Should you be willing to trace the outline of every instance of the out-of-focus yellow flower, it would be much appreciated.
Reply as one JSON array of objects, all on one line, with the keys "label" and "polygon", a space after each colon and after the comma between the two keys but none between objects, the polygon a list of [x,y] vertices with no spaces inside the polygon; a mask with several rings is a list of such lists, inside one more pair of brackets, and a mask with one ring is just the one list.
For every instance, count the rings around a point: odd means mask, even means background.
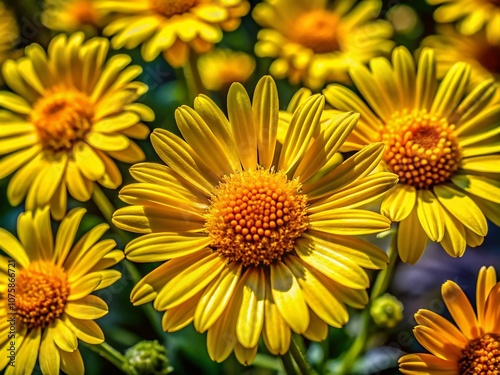
[{"label": "out-of-focus yellow flower", "polygon": [[430,310],[421,309],[415,315],[415,319],[418,324],[414,330],[415,338],[432,354],[408,354],[399,359],[401,373],[408,375],[495,375],[500,373],[500,284],[496,278],[496,273],[493,267],[482,267],[478,276],[476,294],[476,314],[471,304],[462,290],[456,283],[450,280],[444,283],[442,287],[442,295],[445,303],[456,325]]},{"label": "out-of-focus yellow flower", "polygon": [[112,21],[104,28],[104,35],[113,36],[112,43],[114,48],[134,48],[142,44],[141,52],[144,59],[150,61],[157,57],[162,52],[167,61],[174,67],[178,67],[186,63],[191,49],[198,53],[205,53],[222,39],[222,30],[227,31],[235,30],[239,26],[241,17],[247,14],[250,6],[246,0],[173,0],[169,1],[155,0],[100,0],[97,8],[108,14],[112,14]]},{"label": "out-of-focus yellow flower", "polygon": [[112,158],[129,163],[144,160],[144,153],[130,138],[146,138],[150,131],[140,120],[153,121],[154,113],[146,106],[135,102],[147,89],[147,85],[132,80],[143,71],[139,66],[126,67],[132,59],[126,55],[117,55],[106,61],[109,43],[105,38],[94,38],[84,43],[84,33],[76,33],[68,38],[64,35],[59,35],[52,40],[48,48],[48,55],[37,43],[26,47],[26,58],[5,61],[3,72],[7,84],[14,92],[0,91],[0,106],[8,109],[0,111],[0,155],[6,155],[0,161],[0,179],[18,170],[9,183],[7,194],[11,205],[18,205],[27,195],[26,208],[30,210],[50,204],[54,218],[61,218],[66,210],[67,190],[76,200],[85,201],[90,199],[95,181],[108,188],[116,189],[122,182],[121,174]]},{"label": "out-of-focus yellow flower", "polygon": [[245,53],[221,49],[217,49],[200,56],[198,60],[198,68],[202,81],[204,87],[209,90],[215,91],[223,89],[228,89],[231,84],[235,82],[245,83],[255,70],[255,61],[253,57]]},{"label": "out-of-focus yellow flower", "polygon": [[267,0],[257,5],[253,12],[254,19],[265,28],[259,32],[255,51],[258,56],[275,58],[269,71],[276,78],[288,78],[292,84],[302,83],[311,88],[320,88],[327,82],[351,82],[346,70],[355,63],[367,63],[370,58],[390,53],[394,45],[389,39],[392,35],[392,26],[386,21],[376,19],[382,5],[382,1],[363,1],[354,7],[355,0],[337,1],[330,7],[327,0]]},{"label": "out-of-focus yellow flower", "polygon": [[427,0],[430,4],[435,5],[444,4],[435,10],[434,14],[434,18],[437,22],[444,23],[459,21],[457,27],[461,34],[468,35],[472,35],[484,28],[486,33],[486,37],[490,44],[500,44],[500,5],[498,0]]},{"label": "out-of-focus yellow flower", "polygon": [[[4,62],[4,61],[12,57],[12,53],[19,36],[19,32],[17,24],[12,14],[5,6],[2,1],[0,3],[0,68]],[[4,82],[3,81],[1,75],[0,76],[0,83]]]},{"label": "out-of-focus yellow flower", "polygon": [[277,142],[279,104],[275,83],[268,75],[258,82],[252,103],[242,84],[234,83],[228,93],[228,119],[209,97],[201,95],[196,98],[193,109],[184,105],[176,111],[177,124],[185,140],[163,129],[156,129],[151,136],[153,146],[166,165],[144,163],[132,166],[131,173],[138,183],[125,186],[120,193],[120,199],[132,205],[115,211],[113,222],[122,229],[144,234],[127,245],[126,255],[129,260],[139,262],[165,262],[140,281],[132,291],[131,300],[136,305],[153,301],[154,308],[165,312],[162,322],[164,331],[176,331],[193,322],[199,332],[208,331],[207,344],[210,357],[216,361],[223,361],[234,351],[240,363],[249,364],[254,360],[261,335],[270,352],[277,355],[288,352],[292,331],[315,341],[326,339],[328,325],[341,327],[349,320],[346,305],[361,307],[369,300],[366,291],[370,280],[363,268],[377,269],[386,267],[387,255],[375,246],[354,236],[382,231],[390,227],[390,221],[381,215],[358,207],[383,195],[396,181],[396,175],[387,172],[373,173],[383,154],[383,144],[371,144],[341,164],[330,161],[354,127],[359,115],[350,113],[332,120],[324,131],[318,132],[325,99],[319,95],[311,96],[294,112],[283,144]]},{"label": "out-of-focus yellow flower", "polygon": [[[99,240],[109,227],[106,223],[98,225],[85,234],[73,245],[78,228],[86,210],[80,208],[70,211],[61,223],[54,240],[51,225],[49,207],[42,210],[24,213],[19,216],[17,227],[19,240],[7,231],[0,228],[0,247],[11,259],[0,255],[0,313],[3,319],[0,329],[0,346],[4,353],[9,353],[9,346],[14,346],[15,367],[9,365],[10,358],[3,354],[0,359],[0,370],[5,369],[5,375],[22,374],[32,374],[38,359],[42,374],[59,374],[60,370],[67,374],[84,374],[84,365],[78,346],[79,339],[88,344],[101,344],[104,340],[104,334],[94,320],[107,314],[109,306],[92,292],[108,287],[121,277],[120,272],[109,268],[123,259],[123,251],[115,250],[116,242],[111,239]],[[6,317],[15,317],[15,340],[8,337],[12,330]],[[11,288],[15,288],[15,301],[10,297],[13,293]]]},{"label": "out-of-focus yellow flower", "polygon": [[62,31],[70,33],[77,31],[83,31],[87,34],[94,35],[103,24],[103,17],[101,13],[96,7],[97,0],[44,0],[44,10],[42,14],[42,21],[45,26],[52,30],[58,31]]},{"label": "out-of-focus yellow flower", "polygon": [[416,263],[426,247],[428,238],[441,244],[449,255],[456,257],[462,256],[467,245],[474,247],[481,244],[488,229],[485,216],[500,226],[500,128],[498,124],[500,104],[492,101],[496,88],[492,79],[483,82],[466,95],[471,67],[465,63],[458,63],[452,66],[439,86],[436,79],[436,65],[433,49],[424,49],[420,56],[417,70],[410,52],[403,47],[397,47],[393,53],[392,63],[384,58],[374,58],[370,63],[371,70],[361,65],[353,68],[350,72],[352,79],[369,106],[349,89],[339,85],[329,85],[323,93],[335,109],[358,111],[361,115],[359,123],[346,143],[344,150],[356,150],[373,142],[384,142],[386,146],[383,167],[399,175],[400,181],[384,198],[381,208],[383,214],[399,224],[397,247],[403,262]]},{"label": "out-of-focus yellow flower", "polygon": [[437,63],[437,77],[442,78],[449,69],[458,61],[462,61],[468,63],[471,67],[471,87],[476,86],[486,79],[493,78],[500,79],[500,40],[498,44],[490,44],[487,39],[484,30],[473,35],[465,36],[458,33],[454,27],[447,25],[437,28],[439,34],[429,36],[422,41],[422,46],[430,47],[434,49]]}]

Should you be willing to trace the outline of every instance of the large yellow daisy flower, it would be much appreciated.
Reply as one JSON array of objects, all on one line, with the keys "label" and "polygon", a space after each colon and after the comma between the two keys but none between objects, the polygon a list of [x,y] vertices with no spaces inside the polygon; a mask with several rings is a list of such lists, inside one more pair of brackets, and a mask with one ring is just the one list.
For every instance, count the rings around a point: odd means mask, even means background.
[{"label": "large yellow daisy flower", "polygon": [[112,158],[129,163],[144,160],[144,152],[128,137],[145,138],[149,133],[148,127],[139,121],[144,120],[150,121],[154,119],[154,113],[143,104],[133,102],[148,90],[145,84],[131,81],[142,72],[139,66],[127,66],[131,60],[127,55],[116,55],[105,64],[109,41],[102,38],[94,38],[84,43],[84,33],[77,33],[68,38],[64,35],[56,36],[49,45],[48,54],[36,43],[26,48],[26,58],[6,62],[3,67],[6,82],[15,93],[0,91],[0,106],[8,109],[0,111],[0,155],[7,155],[0,160],[0,179],[17,170],[8,187],[8,199],[12,205],[18,205],[27,194],[27,211],[50,203],[54,218],[62,218],[66,209],[67,190],[76,200],[85,201],[91,197],[94,180],[109,188],[116,188],[122,183],[121,174]]},{"label": "large yellow daisy flower", "polygon": [[422,41],[422,46],[434,48],[437,64],[437,77],[442,78],[458,60],[468,63],[471,67],[471,79],[470,85],[474,87],[486,79],[491,78],[500,79],[500,40],[497,45],[490,44],[486,38],[485,32],[481,31],[473,35],[467,36],[459,34],[451,25],[438,28],[438,34],[429,36]]},{"label": "large yellow daisy flower", "polygon": [[42,15],[42,21],[45,26],[52,30],[68,32],[82,31],[94,35],[103,24],[103,16],[96,6],[98,1],[94,0],[46,0],[43,2],[44,8]]},{"label": "large yellow daisy flower", "polygon": [[430,4],[435,5],[444,4],[435,10],[434,14],[434,18],[437,22],[444,23],[458,21],[458,30],[465,35],[472,35],[484,28],[486,32],[487,39],[492,44],[500,44],[500,5],[498,0],[427,0]]},{"label": "large yellow daisy flower", "polygon": [[112,44],[114,48],[135,48],[142,43],[141,54],[146,61],[151,61],[162,52],[167,61],[174,67],[178,67],[186,63],[191,48],[198,53],[205,53],[222,39],[222,31],[233,31],[239,26],[241,17],[248,13],[250,6],[246,0],[154,0],[103,0],[98,2],[98,8],[106,13],[112,14],[114,18],[104,30],[104,34],[109,36],[113,35]]},{"label": "large yellow daisy flower", "polygon": [[432,311],[421,309],[415,315],[415,319],[418,324],[414,330],[417,341],[433,354],[409,354],[400,358],[400,371],[406,375],[500,375],[500,282],[497,282],[495,269],[491,267],[482,267],[479,271],[476,294],[476,315],[471,304],[460,287],[452,281],[448,281],[442,285],[442,293],[444,301],[457,326]]},{"label": "large yellow daisy flower", "polygon": [[133,205],[115,211],[113,222],[122,229],[144,234],[129,243],[126,249],[126,258],[136,262],[166,262],[142,279],[132,291],[131,300],[136,305],[154,300],[155,309],[165,312],[162,323],[165,331],[177,331],[192,322],[199,332],[208,331],[207,344],[210,358],[222,362],[233,350],[241,363],[248,364],[253,361],[261,333],[268,348],[273,354],[282,354],[288,351],[292,330],[316,341],[326,338],[328,325],[340,327],[349,320],[345,304],[360,307],[367,303],[368,277],[362,267],[376,269],[386,267],[387,255],[375,246],[353,236],[381,231],[389,228],[391,222],[380,214],[357,208],[362,204],[379,197],[397,181],[393,173],[373,173],[383,154],[383,143],[371,144],[341,164],[333,156],[356,123],[359,114],[345,113],[342,119],[331,122],[324,132],[317,132],[325,98],[314,95],[295,111],[283,144],[277,142],[279,104],[275,82],[268,76],[258,82],[252,104],[242,84],[234,83],[228,93],[228,120],[217,106],[206,96],[197,96],[193,109],[184,105],[176,111],[176,120],[184,139],[162,129],[156,129],[151,137],[155,150],[167,165],[145,163],[132,166],[131,173],[138,183],[124,187],[120,193],[121,200]]},{"label": "large yellow daisy flower", "polygon": [[345,150],[355,150],[373,142],[384,141],[387,146],[384,157],[384,167],[399,175],[400,181],[385,197],[381,207],[382,213],[394,221],[399,222],[398,247],[402,261],[416,263],[424,251],[428,239],[439,242],[452,257],[462,256],[467,245],[474,247],[481,244],[487,232],[486,216],[500,226],[500,149],[498,143],[500,132],[498,124],[500,103],[491,103],[495,91],[494,80],[484,81],[464,98],[470,75],[470,67],[464,63],[456,63],[437,86],[434,51],[425,48],[421,53],[417,73],[411,55],[404,47],[399,47],[393,52],[392,65],[386,58],[377,58],[370,61],[371,73],[365,66],[357,66],[350,71],[354,83],[373,110],[351,91],[339,85],[331,85],[323,91],[327,99],[334,107],[343,110],[353,110],[361,113],[361,119],[346,144]]},{"label": "large yellow daisy flower", "polygon": [[98,241],[109,226],[102,223],[85,234],[73,245],[74,238],[85,210],[81,208],[70,211],[61,223],[54,240],[52,232],[49,207],[33,212],[20,214],[17,225],[19,240],[5,230],[0,228],[0,247],[11,259],[0,256],[0,314],[3,318],[0,323],[0,369],[5,369],[5,374],[31,374],[37,361],[43,374],[59,374],[60,370],[68,374],[84,374],[84,365],[78,347],[78,339],[91,345],[104,342],[104,335],[94,320],[106,315],[108,308],[104,301],[91,293],[109,286],[121,277],[120,271],[108,269],[123,259],[123,251],[115,250],[116,242],[111,239]]},{"label": "large yellow daisy flower", "polygon": [[288,78],[291,83],[296,84],[302,83],[311,88],[320,88],[327,82],[350,82],[347,72],[349,66],[357,62],[364,63],[373,57],[389,53],[395,44],[388,39],[392,36],[392,27],[387,21],[375,20],[382,6],[382,1],[363,1],[354,7],[355,1],[336,1],[330,7],[327,0],[267,0],[257,5],[253,12],[254,19],[265,28],[259,32],[255,51],[258,56],[275,58],[270,68],[271,74],[277,78]]}]

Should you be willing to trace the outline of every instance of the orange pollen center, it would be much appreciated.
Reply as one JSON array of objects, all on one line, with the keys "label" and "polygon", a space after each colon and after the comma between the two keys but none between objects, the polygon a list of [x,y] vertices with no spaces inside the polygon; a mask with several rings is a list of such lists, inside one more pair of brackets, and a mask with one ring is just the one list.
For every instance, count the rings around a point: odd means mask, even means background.
[{"label": "orange pollen center", "polygon": [[459,375],[500,375],[500,335],[490,333],[470,341],[462,351],[462,354],[458,362],[459,364]]},{"label": "orange pollen center", "polygon": [[299,237],[307,228],[307,197],[300,193],[301,186],[299,182],[295,180],[288,181],[285,173],[260,169],[233,174],[224,178],[217,188],[211,202],[207,216],[206,229],[212,240],[212,247],[229,262],[239,262],[245,266],[254,266],[267,265],[279,260],[287,253],[293,251],[295,239]]},{"label": "orange pollen center", "polygon": [[300,15],[295,20],[290,32],[290,38],[294,41],[306,47],[311,49],[316,53],[324,53],[333,52],[339,49],[338,35],[337,33],[339,17],[334,13],[321,9],[317,9]]},{"label": "orange pollen center", "polygon": [[176,15],[185,13],[195,6],[198,0],[150,0],[150,8],[162,15],[168,18]]},{"label": "orange pollen center", "polygon": [[69,150],[79,141],[83,140],[86,134],[91,130],[94,113],[94,108],[87,95],[77,91],[57,91],[39,99],[35,104],[32,112],[30,116],[30,120],[35,126],[43,146],[54,151]]},{"label": "orange pollen center", "polygon": [[413,186],[418,189],[427,189],[433,186],[448,181],[458,168],[461,157],[461,153],[455,132],[455,125],[450,125],[446,119],[434,117],[424,111],[403,116],[394,116],[392,120],[387,123],[381,134],[381,139],[386,145],[384,160],[393,172],[399,176],[400,182]]},{"label": "orange pollen center", "polygon": [[88,0],[79,0],[74,2],[72,6],[70,14],[74,16],[75,20],[81,23],[86,24],[96,24],[99,18],[98,14],[93,4]]},{"label": "orange pollen center", "polygon": [[69,288],[67,278],[63,269],[52,263],[44,262],[34,262],[26,269],[21,270],[18,275],[16,281],[16,299],[15,303],[16,311],[16,321],[22,323],[29,329],[39,327],[44,328],[55,320],[63,313],[69,293]]}]

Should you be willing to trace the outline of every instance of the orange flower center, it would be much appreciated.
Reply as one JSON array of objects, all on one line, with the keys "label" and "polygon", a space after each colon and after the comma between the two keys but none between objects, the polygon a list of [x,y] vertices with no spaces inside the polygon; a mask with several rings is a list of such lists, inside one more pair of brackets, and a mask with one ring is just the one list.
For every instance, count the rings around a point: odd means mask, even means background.
[{"label": "orange flower center", "polygon": [[15,303],[16,311],[16,321],[25,324],[28,329],[39,327],[44,328],[55,320],[63,313],[69,293],[69,287],[66,275],[63,269],[58,266],[48,262],[34,262],[26,269],[21,270],[17,276],[16,281],[16,299]]},{"label": "orange flower center", "polygon": [[316,53],[324,53],[333,52],[339,49],[337,26],[339,18],[335,13],[322,9],[318,9],[300,15],[296,18],[293,26],[290,31],[290,38],[294,41],[306,47],[311,49]]},{"label": "orange flower center", "polygon": [[485,69],[494,74],[500,74],[500,60],[498,57],[500,54],[500,46],[489,45],[484,47],[480,52],[478,59],[481,64]]},{"label": "orange flower center", "polygon": [[86,134],[91,130],[94,113],[94,108],[87,95],[77,91],[65,91],[57,91],[41,98],[35,103],[30,119],[37,129],[39,137],[44,147],[54,151],[69,150],[79,141],[83,140]]},{"label": "orange flower center", "polygon": [[77,22],[84,24],[90,24],[94,25],[98,23],[99,16],[93,4],[88,0],[78,0],[73,3],[71,8],[70,13],[74,18]]},{"label": "orange flower center", "polygon": [[470,341],[466,347],[462,351],[462,355],[459,360],[459,375],[500,375],[500,335],[490,333]]},{"label": "orange flower center", "polygon": [[294,241],[307,229],[307,215],[306,211],[307,197],[300,193],[301,184],[296,180],[288,181],[284,173],[258,169],[233,174],[225,177],[217,188],[209,208],[206,225],[207,232],[212,239],[212,247],[229,262],[240,262],[245,266],[268,265],[280,259],[294,248]]},{"label": "orange flower center", "polygon": [[384,159],[391,170],[399,176],[401,182],[415,187],[419,189],[426,189],[438,184],[448,181],[458,168],[461,157],[460,149],[455,132],[455,125],[450,125],[446,119],[436,117],[423,111],[403,116],[394,116],[382,130],[381,139],[387,145]]},{"label": "orange flower center", "polygon": [[168,18],[178,14],[182,14],[185,13],[195,6],[198,0],[150,0],[150,8],[162,15]]}]

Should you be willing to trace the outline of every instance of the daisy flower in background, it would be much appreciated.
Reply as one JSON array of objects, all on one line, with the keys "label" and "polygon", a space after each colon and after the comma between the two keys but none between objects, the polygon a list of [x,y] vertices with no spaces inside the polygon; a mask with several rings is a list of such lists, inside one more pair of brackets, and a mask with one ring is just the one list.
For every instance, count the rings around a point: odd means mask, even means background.
[{"label": "daisy flower in background", "polygon": [[172,1],[152,0],[103,0],[98,2],[98,9],[112,16],[111,20],[104,30],[105,35],[112,36],[112,46],[116,49],[124,47],[131,50],[141,44],[141,54],[145,61],[153,61],[161,52],[169,64],[176,68],[186,64],[191,49],[200,54],[208,51],[222,39],[222,31],[233,31],[239,26],[241,17],[248,13],[250,6],[246,0],[176,0]]},{"label": "daisy flower in background", "polygon": [[466,35],[472,35],[482,29],[485,30],[487,39],[490,44],[497,45],[500,43],[500,3],[496,0],[427,0],[428,3],[434,5],[441,5],[434,11],[434,19],[440,23],[445,23],[458,21],[457,27],[460,33]]},{"label": "daisy flower in background", "polygon": [[42,15],[42,21],[45,26],[51,30],[68,32],[71,33],[77,31],[84,31],[88,34],[92,35],[96,34],[99,29],[103,24],[103,16],[100,11],[96,8],[97,0],[45,0],[43,3],[44,9]]},{"label": "daisy flower in background", "polygon": [[421,309],[415,315],[415,319],[418,324],[414,330],[415,337],[431,354],[409,354],[400,358],[400,371],[406,375],[425,375],[429,374],[452,375],[466,374],[485,375],[495,375],[499,373],[500,365],[500,284],[497,280],[495,269],[491,267],[482,267],[479,272],[477,283],[476,298],[477,315],[462,289],[454,282],[449,280],[442,285],[442,295],[447,308],[455,322],[456,326],[441,316],[429,310]]},{"label": "daisy flower in background", "polygon": [[26,47],[26,58],[4,62],[3,71],[6,82],[13,92],[0,91],[0,106],[7,110],[0,110],[0,154],[6,155],[0,161],[0,179],[16,171],[8,186],[7,195],[11,205],[18,205],[27,195],[26,208],[30,210],[50,204],[54,218],[61,219],[66,209],[67,191],[77,200],[86,201],[91,197],[95,180],[107,188],[115,189],[122,183],[121,175],[113,159],[128,163],[144,160],[144,153],[129,137],[145,139],[150,131],[140,120],[153,121],[154,113],[146,106],[135,102],[147,89],[147,85],[132,80],[143,71],[139,66],[128,66],[132,58],[125,55],[115,55],[106,62],[109,43],[105,38],[94,38],[84,43],[84,33],[76,33],[69,37],[60,34],[51,41],[47,54],[37,43]]},{"label": "daisy flower in background", "polygon": [[255,70],[255,59],[251,56],[243,52],[235,51],[224,49],[216,49],[200,56],[197,63],[201,79],[204,87],[209,90],[216,91],[229,88],[232,83],[237,82],[243,83],[247,81]]},{"label": "daisy flower in background", "polygon": [[322,133],[317,132],[324,105],[324,98],[320,95],[311,96],[294,113],[283,144],[277,142],[279,104],[275,82],[266,75],[257,85],[252,103],[242,84],[234,83],[228,93],[228,119],[209,97],[201,95],[196,98],[193,108],[182,106],[176,110],[177,125],[185,140],[163,129],[156,129],[151,136],[153,146],[166,165],[147,163],[133,165],[130,173],[139,182],[123,187],[119,198],[132,205],[116,210],[112,221],[122,229],[143,234],[128,244],[125,257],[134,262],[165,262],[140,281],[132,290],[131,299],[135,306],[152,301],[155,308],[165,312],[162,321],[164,331],[176,331],[193,322],[199,333],[208,331],[207,345],[210,358],[221,363],[233,350],[241,363],[249,364],[254,360],[261,334],[269,351],[275,355],[288,352],[292,331],[317,342],[326,338],[328,326],[341,327],[349,320],[346,304],[359,308],[369,302],[366,290],[370,282],[364,268],[383,269],[388,261],[386,254],[377,247],[354,236],[384,231],[390,227],[390,221],[382,215],[358,207],[383,195],[398,179],[389,172],[373,173],[383,155],[383,143],[371,144],[340,164],[329,162],[357,123],[358,114],[346,113],[342,118],[332,120]]},{"label": "daisy flower in background", "polygon": [[[60,224],[56,237],[53,239],[49,207],[40,210],[21,214],[18,219],[17,228],[19,240],[7,231],[0,228],[0,247],[11,259],[0,256],[0,314],[4,317],[11,316],[15,307],[16,337],[16,367],[8,366],[9,358],[3,354],[0,358],[0,369],[5,369],[5,375],[17,373],[28,374],[33,372],[37,359],[43,374],[59,374],[60,370],[68,374],[84,374],[84,366],[78,346],[78,339],[90,345],[104,342],[104,334],[94,320],[107,314],[108,308],[104,300],[90,293],[110,286],[121,277],[120,271],[109,269],[123,258],[123,251],[115,250],[116,242],[111,239],[98,241],[109,227],[106,223],[98,225],[85,234],[73,245],[76,233],[85,211],[81,208],[70,211]],[[4,318],[0,325],[0,347],[5,353],[10,345],[9,334],[9,322]],[[15,306],[7,303],[7,291],[13,287],[9,281],[15,274]],[[14,260],[15,268],[11,267]]]},{"label": "daisy flower in background", "polygon": [[397,243],[400,256],[403,261],[413,264],[417,262],[426,247],[427,239],[441,243],[447,253],[454,257],[462,256],[467,245],[473,247],[481,245],[488,229],[485,216],[500,226],[500,149],[498,145],[500,130],[498,123],[500,112],[500,104],[491,101],[496,91],[493,79],[484,81],[466,95],[471,67],[465,63],[458,63],[451,67],[441,83],[437,84],[435,57],[432,49],[425,49],[421,52],[417,71],[411,54],[403,47],[397,47],[393,53],[392,64],[386,58],[377,58],[370,61],[370,69],[360,65],[353,68],[350,73],[354,83],[368,104],[350,90],[340,85],[330,85],[324,91],[327,101],[336,109],[358,111],[361,115],[359,123],[344,146],[344,151],[360,149],[370,143],[383,141],[386,145],[383,167],[399,175],[400,181],[384,198],[380,211],[393,221],[400,222]]},{"label": "daisy flower in background", "polygon": [[442,78],[458,60],[468,63],[471,68],[471,72],[470,87],[472,88],[476,86],[486,79],[491,78],[500,79],[500,41],[496,44],[490,44],[487,39],[484,30],[469,36],[460,35],[453,26],[445,25],[437,28],[438,34],[426,37],[422,42],[422,46],[434,49],[437,63],[437,77]]},{"label": "daisy flower in background", "polygon": [[270,68],[270,73],[277,78],[288,78],[293,85],[301,83],[315,89],[322,87],[325,82],[338,82],[349,83],[348,68],[355,63],[367,63],[370,58],[390,53],[395,44],[390,39],[392,35],[392,28],[389,22],[376,19],[382,7],[382,1],[363,1],[356,5],[354,0],[337,1],[329,5],[327,0],[266,0],[255,7],[252,16],[264,29],[259,32],[255,52],[260,57],[270,57],[275,59]]},{"label": "daisy flower in background", "polygon": [[[17,23],[12,14],[5,6],[3,2],[0,2],[0,68],[6,59],[11,58],[15,46],[17,42],[19,36],[19,32]],[[0,84],[3,82],[1,74],[0,75]]]}]

